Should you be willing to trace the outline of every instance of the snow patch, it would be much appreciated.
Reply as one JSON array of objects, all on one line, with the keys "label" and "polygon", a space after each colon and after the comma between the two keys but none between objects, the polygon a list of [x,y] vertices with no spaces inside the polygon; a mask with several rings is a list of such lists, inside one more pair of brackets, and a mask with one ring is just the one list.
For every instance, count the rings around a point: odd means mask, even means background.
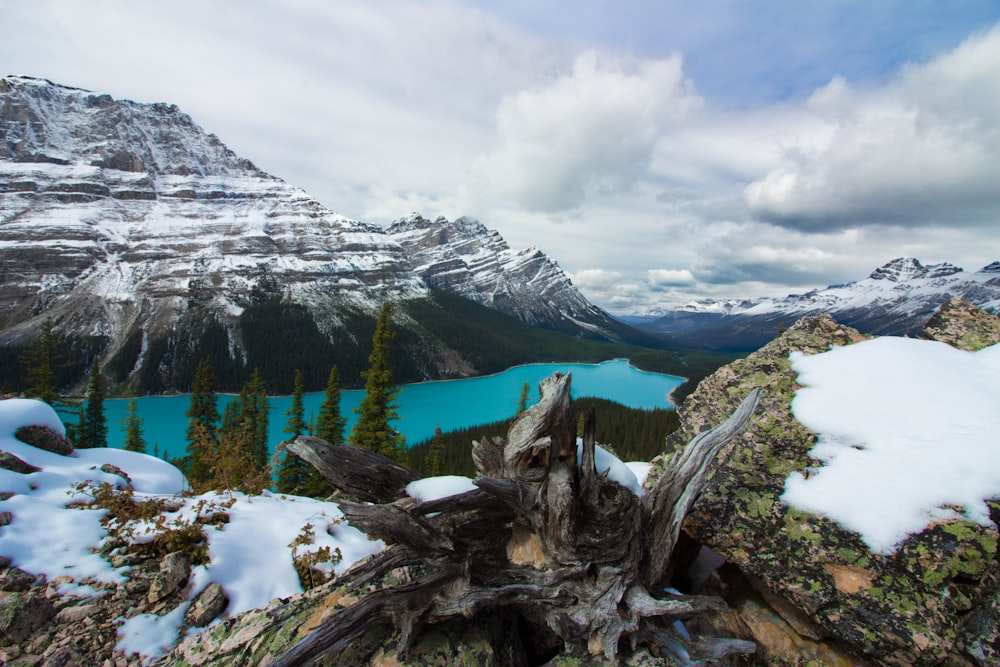
[{"label": "snow patch", "polygon": [[973,353],[959,350],[940,342],[884,336],[811,356],[793,352],[790,358],[802,387],[791,404],[796,419],[820,436],[811,456],[824,462],[810,477],[795,471],[787,477],[782,500],[791,506],[826,516],[859,534],[874,553],[893,553],[908,536],[920,532],[933,521],[954,516],[948,506],[961,506],[967,519],[985,525],[991,525],[985,499],[1000,497],[1000,438],[1000,344]]}]

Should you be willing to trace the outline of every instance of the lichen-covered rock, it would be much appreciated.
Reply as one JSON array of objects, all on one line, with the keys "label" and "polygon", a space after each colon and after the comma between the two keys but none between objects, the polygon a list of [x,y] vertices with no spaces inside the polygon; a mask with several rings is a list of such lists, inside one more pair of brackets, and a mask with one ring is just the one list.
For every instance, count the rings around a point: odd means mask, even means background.
[{"label": "lichen-covered rock", "polygon": [[[799,635],[816,637],[876,664],[935,665],[950,659],[978,665],[995,664],[979,657],[995,649],[972,637],[996,636],[996,583],[998,530],[961,520],[942,521],[907,539],[896,553],[887,556],[872,554],[858,535],[825,518],[789,507],[780,501],[788,475],[820,464],[808,456],[817,439],[792,416],[791,401],[799,386],[788,356],[792,350],[812,354],[867,338],[823,315],[801,320],[762,349],[723,368],[702,382],[681,408],[682,428],[672,436],[667,449],[685,442],[729,413],[752,388],[763,387],[762,403],[744,433],[720,455],[721,464],[685,524],[686,532],[736,566]],[[658,478],[663,461],[656,461],[646,487]]]},{"label": "lichen-covered rock", "polygon": [[961,297],[956,296],[940,307],[927,323],[923,331],[925,337],[946,343],[956,348],[968,351],[974,351],[987,347],[1000,341],[1000,318],[985,311]]},{"label": "lichen-covered rock", "polygon": [[150,603],[155,603],[167,597],[179,589],[190,578],[191,564],[185,552],[173,552],[165,556],[161,562],[159,571],[153,579],[148,590],[147,598]]},{"label": "lichen-covered rock", "polygon": [[[237,664],[249,667],[268,665],[324,620],[328,615],[353,603],[370,590],[352,591],[345,587],[328,584],[223,621],[185,640],[174,650],[153,664],[162,667],[226,667]],[[423,636],[404,662],[396,658],[394,633],[370,631],[348,647],[319,660],[318,665],[352,667],[375,665],[465,665],[480,667],[524,664],[523,651],[516,631],[511,624],[498,617],[489,617],[482,621],[451,623],[438,626]]]}]

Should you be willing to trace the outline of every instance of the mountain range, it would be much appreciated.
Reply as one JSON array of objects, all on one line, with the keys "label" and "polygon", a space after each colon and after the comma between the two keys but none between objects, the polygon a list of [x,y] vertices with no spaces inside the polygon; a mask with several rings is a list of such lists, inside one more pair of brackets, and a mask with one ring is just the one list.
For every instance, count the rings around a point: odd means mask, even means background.
[{"label": "mountain range", "polygon": [[[523,323],[581,338],[662,346],[654,339],[612,318],[581,295],[556,263],[537,248],[513,251],[498,233],[471,219],[429,221],[414,213],[386,228],[354,220],[333,212],[302,191],[236,155],[174,105],[135,103],[30,77],[10,76],[0,82],[0,347],[16,351],[38,334],[44,319],[92,356],[96,354],[117,383],[132,383],[137,391],[184,389],[194,357],[212,356],[224,386],[246,366],[264,363],[280,340],[314,346],[318,361],[340,360],[349,365],[363,350],[376,311],[385,300],[398,304],[410,368],[402,369],[407,380],[431,379],[493,371],[468,347],[445,342],[414,314],[442,301],[441,290],[515,318],[501,327]],[[507,364],[536,360],[513,353]],[[463,304],[464,317],[492,318],[474,314]]]},{"label": "mountain range", "polygon": [[753,351],[773,338],[783,326],[788,326],[801,317],[825,313],[832,315],[837,321],[866,333],[881,335],[917,336],[933,313],[953,296],[961,296],[985,310],[996,313],[1000,306],[1000,262],[994,262],[971,274],[949,263],[924,265],[917,258],[905,257],[895,259],[876,269],[866,279],[779,298],[695,301],[656,317],[629,317],[626,321],[651,334],[676,343],[734,351]]},{"label": "mountain range", "polygon": [[[62,379],[79,382],[87,361],[96,357],[114,383],[131,392],[185,391],[200,357],[211,357],[222,389],[237,390],[251,368],[259,366],[274,391],[290,390],[291,369],[303,368],[309,388],[320,389],[331,364],[338,364],[345,386],[359,386],[377,310],[385,300],[396,304],[398,329],[393,362],[399,382],[471,376],[533,361],[592,360],[635,353],[621,343],[657,350],[656,369],[696,379],[722,362],[691,355],[690,349],[739,353],[755,350],[800,317],[826,311],[847,325],[875,334],[917,334],[935,309],[956,294],[994,313],[1000,305],[1000,262],[970,274],[948,263],[925,266],[913,258],[899,258],[875,270],[867,279],[783,298],[693,302],[659,317],[614,318],[588,301],[552,259],[536,247],[513,251],[499,233],[470,218],[430,220],[414,213],[382,228],[335,213],[304,192],[241,158],[174,105],[138,103],[30,77],[8,76],[0,84],[0,381],[18,387],[21,353],[48,320],[67,341],[72,357]],[[597,341],[619,345],[596,349]]]}]

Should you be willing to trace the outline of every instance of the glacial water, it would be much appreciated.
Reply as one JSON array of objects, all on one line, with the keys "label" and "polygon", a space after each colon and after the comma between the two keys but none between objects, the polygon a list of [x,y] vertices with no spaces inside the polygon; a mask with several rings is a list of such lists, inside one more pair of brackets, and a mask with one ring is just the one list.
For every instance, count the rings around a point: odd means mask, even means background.
[{"label": "glacial water", "polygon": [[[445,431],[513,417],[524,382],[530,383],[529,405],[538,401],[538,382],[554,372],[571,372],[573,396],[607,398],[631,407],[648,409],[672,407],[668,394],[685,381],[678,377],[640,371],[623,359],[596,364],[533,364],[514,367],[498,374],[468,379],[428,382],[403,386],[398,399],[400,419],[394,424],[404,434],[407,443],[414,444],[431,437],[438,426]],[[148,451],[178,457],[185,453],[186,412],[190,405],[190,395],[141,397],[137,399],[137,409]],[[127,416],[128,399],[105,400],[109,447],[122,447],[124,443],[123,421]],[[285,438],[286,413],[291,404],[291,396],[269,397],[269,444],[272,449]],[[365,393],[361,390],[343,390],[340,410],[347,421],[347,434],[356,420],[355,410]],[[305,394],[304,400],[306,422],[317,414],[323,399],[323,392]],[[233,396],[219,395],[220,415]]]}]

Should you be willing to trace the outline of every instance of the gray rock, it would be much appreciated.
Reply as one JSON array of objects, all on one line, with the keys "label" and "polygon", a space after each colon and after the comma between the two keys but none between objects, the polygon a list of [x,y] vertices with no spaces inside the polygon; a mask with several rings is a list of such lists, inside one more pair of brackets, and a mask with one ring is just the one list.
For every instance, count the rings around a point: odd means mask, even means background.
[{"label": "gray rock", "polygon": [[228,599],[222,586],[217,583],[212,583],[207,587],[193,600],[191,605],[185,613],[184,622],[190,626],[206,626],[223,612],[228,604]]},{"label": "gray rock", "polygon": [[0,637],[4,638],[6,643],[19,644],[51,619],[55,612],[53,605],[45,596],[34,592],[13,592],[0,599]]},{"label": "gray rock", "polygon": [[160,565],[160,570],[152,580],[147,597],[148,602],[155,603],[171,595],[185,584],[190,576],[191,566],[187,555],[182,552],[173,552],[164,557]]}]

